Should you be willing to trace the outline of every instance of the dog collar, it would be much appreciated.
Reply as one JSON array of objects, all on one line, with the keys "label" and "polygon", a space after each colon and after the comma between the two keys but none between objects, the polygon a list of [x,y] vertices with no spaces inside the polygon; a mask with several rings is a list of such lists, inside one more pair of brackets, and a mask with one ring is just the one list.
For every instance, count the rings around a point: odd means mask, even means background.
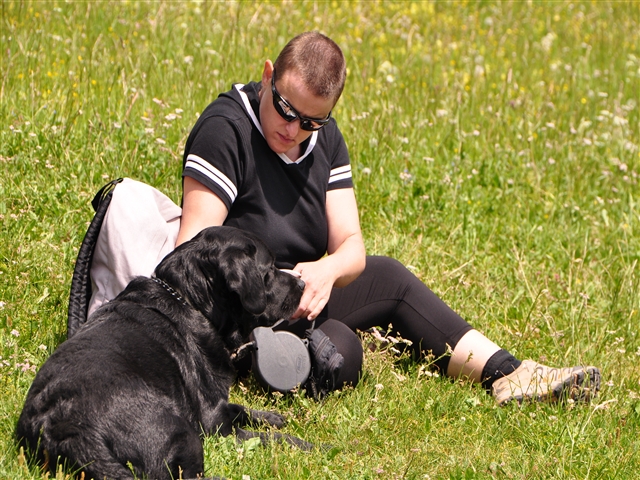
[{"label": "dog collar", "polygon": [[188,306],[188,303],[178,292],[165,282],[161,279],[158,278],[154,276],[155,277],[150,277],[153,281],[161,286],[169,293],[178,301],[184,306]]}]

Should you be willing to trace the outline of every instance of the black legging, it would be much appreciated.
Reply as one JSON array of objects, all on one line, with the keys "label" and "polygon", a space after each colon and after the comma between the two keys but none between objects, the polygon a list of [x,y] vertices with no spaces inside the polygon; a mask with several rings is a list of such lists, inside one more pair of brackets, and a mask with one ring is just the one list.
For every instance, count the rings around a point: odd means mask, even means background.
[{"label": "black legging", "polygon": [[[421,281],[399,262],[389,257],[368,256],[365,269],[355,281],[343,288],[334,288],[329,302],[316,321],[316,326],[329,336],[339,352],[346,358],[339,380],[356,385],[361,371],[363,353],[361,343],[353,331],[368,329],[375,326],[386,328],[391,324],[394,330],[403,338],[411,341],[417,353],[432,353],[436,358],[436,365],[446,373],[450,356],[446,355],[447,345],[453,349],[459,341],[472,327],[440,299]],[[308,324],[303,321],[298,321],[286,329],[301,333]]]}]

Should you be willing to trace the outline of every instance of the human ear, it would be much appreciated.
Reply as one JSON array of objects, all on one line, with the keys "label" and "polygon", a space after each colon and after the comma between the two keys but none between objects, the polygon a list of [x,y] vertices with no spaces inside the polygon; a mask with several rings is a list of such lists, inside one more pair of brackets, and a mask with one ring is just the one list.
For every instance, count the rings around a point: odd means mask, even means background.
[{"label": "human ear", "polygon": [[270,88],[271,80],[273,74],[274,68],[273,64],[271,60],[267,59],[264,66],[262,75],[261,84],[261,91],[265,91]]}]

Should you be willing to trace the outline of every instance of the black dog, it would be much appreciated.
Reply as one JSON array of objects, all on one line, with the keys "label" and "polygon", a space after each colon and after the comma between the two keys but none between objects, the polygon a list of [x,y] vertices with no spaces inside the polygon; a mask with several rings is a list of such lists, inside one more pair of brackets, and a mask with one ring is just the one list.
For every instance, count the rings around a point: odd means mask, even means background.
[{"label": "black dog", "polygon": [[292,436],[247,431],[239,427],[255,423],[264,423],[279,427],[284,423],[283,417],[275,413],[249,410],[240,405],[228,403],[229,390],[235,376],[230,354],[246,341],[253,327],[271,325],[281,318],[289,318],[299,305],[304,283],[274,267],[274,256],[257,237],[231,227],[210,227],[179,247],[165,258],[156,269],[154,278],[137,277],[117,297],[97,310],[77,333],[59,347],[40,369],[29,391],[16,431],[18,441],[44,466],[54,471],[58,463],[85,473],[86,478],[128,479],[134,478],[166,479],[195,477],[203,473],[203,450],[200,433],[228,435],[234,432],[240,440],[260,436],[261,440],[280,439],[306,449],[311,445]]}]

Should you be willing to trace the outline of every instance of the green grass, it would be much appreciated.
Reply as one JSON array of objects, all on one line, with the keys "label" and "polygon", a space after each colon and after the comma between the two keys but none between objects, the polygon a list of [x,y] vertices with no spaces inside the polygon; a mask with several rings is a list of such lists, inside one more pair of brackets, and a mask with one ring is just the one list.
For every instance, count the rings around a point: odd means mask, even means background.
[{"label": "green grass", "polygon": [[266,397],[251,383],[233,388],[232,397],[242,403],[284,411],[290,421],[285,431],[334,448],[310,454],[279,445],[264,447],[213,436],[205,440],[207,471],[234,479],[371,478],[446,479],[635,478],[640,470],[640,293],[640,126],[640,5],[636,2],[521,2],[201,2],[12,2],[3,0],[1,25],[0,152],[0,479],[40,479],[46,477],[20,459],[11,435],[35,370],[65,337],[68,294],[75,256],[91,216],[91,196],[109,179],[126,176],[152,184],[179,202],[182,148],[199,112],[231,83],[259,79],[265,58],[274,59],[291,35],[316,28],[333,37],[344,50],[350,71],[345,92],[334,113],[350,147],[367,253],[396,256],[475,326],[518,356],[560,365],[587,363],[602,367],[604,379],[601,395],[591,405],[535,405],[496,407],[491,397],[467,382],[426,375],[424,365],[381,349],[367,353],[363,382],[318,404],[301,397]]}]

